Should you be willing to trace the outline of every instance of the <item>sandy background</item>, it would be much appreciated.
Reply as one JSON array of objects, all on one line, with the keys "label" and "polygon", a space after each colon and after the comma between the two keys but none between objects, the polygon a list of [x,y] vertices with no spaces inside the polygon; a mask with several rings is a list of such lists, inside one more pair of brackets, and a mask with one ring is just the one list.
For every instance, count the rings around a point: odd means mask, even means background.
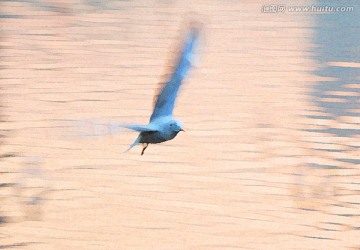
[{"label": "sandy background", "polygon": [[[346,249],[360,248],[360,226],[359,113],[359,58],[325,58],[317,49],[325,46],[313,38],[322,34],[321,27],[336,27],[336,21],[322,24],[314,13],[265,13],[261,10],[266,1],[133,1],[1,1],[0,112],[0,249]],[[100,136],[88,136],[97,129],[80,121],[146,123],[151,112],[153,95],[168,60],[176,51],[176,44],[187,16],[199,18],[205,25],[205,38],[199,54],[199,61],[178,98],[175,115],[184,122],[186,132],[180,134],[172,141],[159,145],[150,145],[142,158],[140,146],[123,154],[136,137],[135,133],[125,132]],[[342,79],[345,90],[328,89],[324,95],[318,95],[320,83],[336,83],[344,74],[336,77],[320,70],[330,66],[337,70],[347,68],[355,77]],[[360,54],[355,36],[346,46],[352,55]],[[356,21],[345,24],[356,37]],[[344,108],[349,112],[330,113],[338,107]],[[317,4],[309,1],[300,1],[297,5]]]}]

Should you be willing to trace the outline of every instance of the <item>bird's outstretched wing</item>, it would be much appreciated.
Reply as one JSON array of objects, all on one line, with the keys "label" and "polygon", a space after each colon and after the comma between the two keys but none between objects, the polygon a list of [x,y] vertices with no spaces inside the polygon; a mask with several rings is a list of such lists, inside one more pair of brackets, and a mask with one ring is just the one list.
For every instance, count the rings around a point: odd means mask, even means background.
[{"label": "bird's outstretched wing", "polygon": [[152,124],[144,125],[130,124],[126,124],[128,125],[121,125],[121,127],[136,131],[141,132],[148,131],[146,132],[153,131],[158,131],[159,129],[156,125]]},{"label": "bird's outstretched wing", "polygon": [[191,24],[189,29],[186,34],[183,46],[173,73],[172,73],[170,78],[162,89],[158,97],[152,114],[150,118],[150,122],[155,119],[161,116],[167,116],[172,114],[174,107],[175,100],[179,90],[181,84],[194,62],[194,53],[197,46],[198,41],[200,33],[200,24]]}]

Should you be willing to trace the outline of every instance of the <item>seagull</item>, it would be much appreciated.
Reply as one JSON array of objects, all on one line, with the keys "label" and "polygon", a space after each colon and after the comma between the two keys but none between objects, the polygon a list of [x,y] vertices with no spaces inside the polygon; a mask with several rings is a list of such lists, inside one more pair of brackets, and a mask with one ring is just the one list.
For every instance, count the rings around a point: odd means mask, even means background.
[{"label": "seagull", "polygon": [[123,125],[123,127],[134,131],[140,132],[137,138],[125,152],[129,151],[132,148],[140,143],[144,146],[140,155],[143,155],[149,144],[155,144],[174,139],[180,131],[184,131],[182,122],[173,117],[173,112],[175,101],[182,83],[187,76],[190,69],[194,63],[194,58],[195,50],[199,42],[200,28],[199,24],[192,23],[186,33],[182,49],[174,69],[169,78],[162,88],[156,100],[153,112],[147,125],[139,125],[135,124]]}]

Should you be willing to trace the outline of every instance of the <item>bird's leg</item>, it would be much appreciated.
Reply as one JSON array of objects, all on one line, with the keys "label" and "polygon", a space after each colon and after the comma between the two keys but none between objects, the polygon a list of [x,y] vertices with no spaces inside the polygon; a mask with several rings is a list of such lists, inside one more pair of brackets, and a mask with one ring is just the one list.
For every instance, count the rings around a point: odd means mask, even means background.
[{"label": "bird's leg", "polygon": [[146,148],[148,147],[149,143],[145,143],[147,144],[143,147],[142,153],[141,151],[141,155],[143,155]]}]

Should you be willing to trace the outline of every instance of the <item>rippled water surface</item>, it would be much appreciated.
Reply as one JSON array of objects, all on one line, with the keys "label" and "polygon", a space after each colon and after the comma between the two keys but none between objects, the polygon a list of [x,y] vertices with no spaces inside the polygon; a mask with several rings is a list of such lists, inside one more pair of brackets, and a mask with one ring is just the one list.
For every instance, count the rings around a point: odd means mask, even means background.
[{"label": "rippled water surface", "polygon": [[[360,86],[359,81],[360,65],[359,40],[360,6],[357,1],[337,1],[338,6],[354,6],[353,11],[340,13],[263,13],[265,1],[160,1],[109,1],[56,1],[44,0],[12,1],[0,2],[0,165],[0,249],[299,249],[360,249]],[[178,97],[175,115],[184,122],[186,133],[179,134],[174,140],[158,145],[150,145],[143,157],[140,146],[123,153],[138,135],[131,132],[114,133],[107,124],[122,122],[146,123],[151,112],[154,93],[168,63],[174,57],[184,21],[192,17],[204,23],[204,36],[197,64]],[[327,5],[327,1],[296,1],[298,6]]]}]

